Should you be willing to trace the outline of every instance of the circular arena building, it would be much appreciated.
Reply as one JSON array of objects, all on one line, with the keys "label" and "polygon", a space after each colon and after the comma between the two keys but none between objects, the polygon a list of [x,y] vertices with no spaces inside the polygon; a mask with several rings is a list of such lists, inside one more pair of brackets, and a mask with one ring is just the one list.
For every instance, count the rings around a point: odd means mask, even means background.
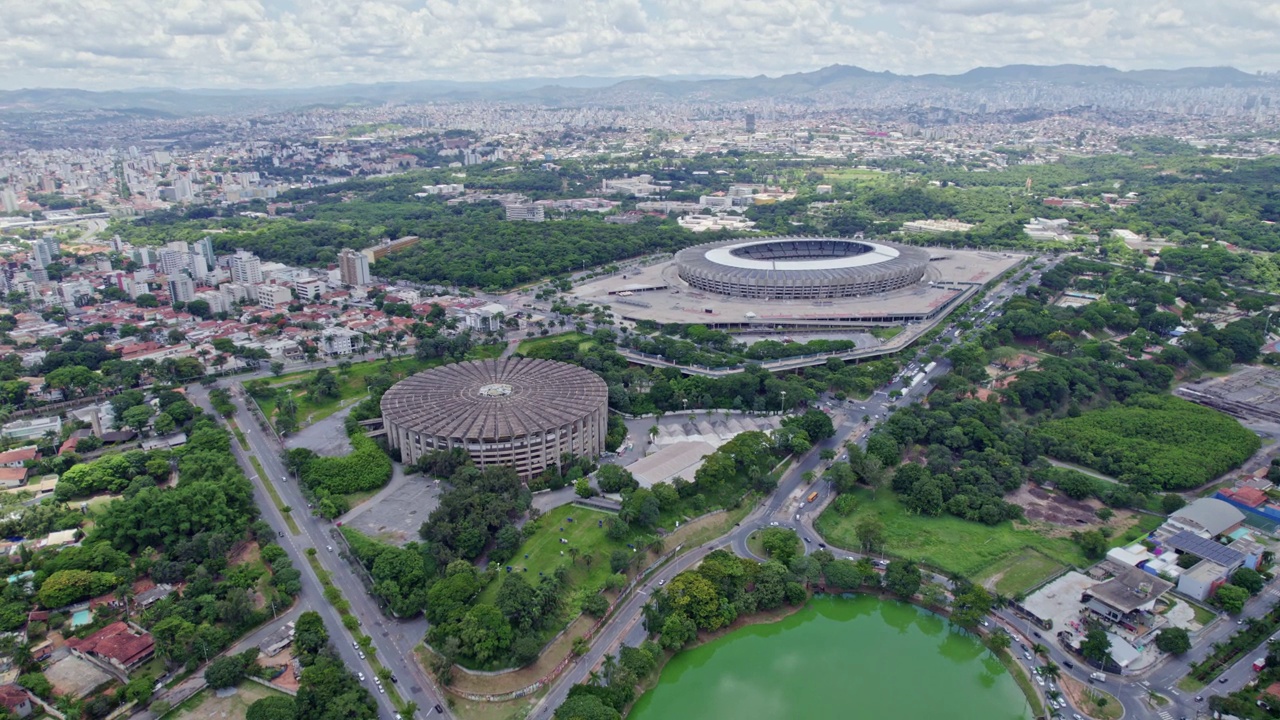
[{"label": "circular arena building", "polygon": [[719,295],[769,300],[846,298],[893,291],[915,284],[925,275],[930,259],[929,253],[919,248],[886,243],[865,241],[860,238],[780,237],[754,240],[733,240],[699,245],[679,251],[674,258],[679,277],[694,288]]},{"label": "circular arena building", "polygon": [[525,479],[559,463],[562,453],[595,457],[603,452],[607,430],[607,387],[603,380],[588,370],[567,363],[527,358],[509,358],[456,363],[421,372],[396,384],[386,392],[380,402],[389,445],[399,449],[406,465],[433,451],[463,447],[478,466],[510,465]]}]

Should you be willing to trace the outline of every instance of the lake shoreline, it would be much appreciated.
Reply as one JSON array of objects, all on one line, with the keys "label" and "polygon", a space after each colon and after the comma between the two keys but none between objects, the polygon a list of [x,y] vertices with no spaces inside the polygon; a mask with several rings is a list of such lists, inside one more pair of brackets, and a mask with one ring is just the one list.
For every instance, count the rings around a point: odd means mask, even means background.
[{"label": "lake shoreline", "polygon": [[[948,632],[970,638],[983,653],[985,657],[1006,675],[1010,684],[1005,691],[1019,700],[1026,700],[1027,685],[1018,681],[1016,669],[1008,667],[1000,653],[987,646],[986,636],[955,625],[948,618],[949,613],[921,605],[918,601],[910,602],[890,594],[879,592],[824,592],[811,595],[802,604],[740,618],[731,625],[712,632],[700,633],[693,642],[676,652],[665,652],[654,672],[638,685],[636,698],[622,711],[622,717],[630,717],[649,694],[661,684],[672,660],[686,652],[693,652],[713,641],[720,640],[731,633],[754,626],[776,624],[815,606],[815,601],[822,602],[839,599],[855,602],[864,597],[876,603],[889,603],[901,606],[910,604],[912,612],[926,611],[928,615],[945,624]],[[653,702],[651,698],[642,710],[653,712]],[[694,668],[702,665],[707,661],[705,657],[694,661]],[[815,608],[821,617],[827,615],[829,610]],[[1029,711],[1040,704],[1038,698],[1030,703]],[[669,716],[672,709],[668,706],[663,708]],[[799,622],[797,629],[805,624]]]}]

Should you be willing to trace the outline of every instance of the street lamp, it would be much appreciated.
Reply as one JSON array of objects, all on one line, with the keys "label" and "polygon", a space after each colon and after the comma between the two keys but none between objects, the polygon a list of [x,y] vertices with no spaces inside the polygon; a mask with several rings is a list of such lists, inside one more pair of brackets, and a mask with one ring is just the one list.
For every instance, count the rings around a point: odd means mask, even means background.
[{"label": "street lamp", "polygon": [[785,404],[786,390],[780,392],[781,397],[780,404],[780,414],[785,413]]}]

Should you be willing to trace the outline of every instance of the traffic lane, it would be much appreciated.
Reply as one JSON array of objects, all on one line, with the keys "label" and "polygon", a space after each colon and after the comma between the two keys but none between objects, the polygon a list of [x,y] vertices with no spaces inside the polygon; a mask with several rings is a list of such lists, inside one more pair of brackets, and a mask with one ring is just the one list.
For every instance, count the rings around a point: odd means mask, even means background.
[{"label": "traffic lane", "polygon": [[[314,577],[305,555],[306,548],[315,548],[318,562],[352,605],[352,609],[363,628],[368,619],[376,623],[381,614],[367,600],[363,586],[349,568],[336,557],[337,553],[329,550],[333,542],[316,516],[308,514],[294,517],[302,531],[302,543],[296,543],[298,536],[286,535],[291,540],[290,545],[303,556],[300,562],[307,565],[303,577]],[[288,477],[279,455],[278,444],[260,431],[246,435],[250,445],[268,477],[262,482],[272,482],[287,504],[300,509],[307,506],[296,482],[279,482],[274,479]],[[403,650],[397,647],[390,653],[384,638],[379,638],[377,633],[369,633],[377,657],[398,677],[411,677],[418,680],[422,673],[410,668],[403,660]],[[341,624],[341,617],[324,601],[324,608],[332,611],[326,618],[327,623],[336,623],[340,634],[346,639],[348,650],[343,652],[343,661],[354,671],[373,670],[367,658],[359,658],[359,651],[350,645],[356,638]],[[423,698],[413,698],[422,705],[440,702],[424,681],[418,681]],[[370,675],[368,680],[381,705],[394,716],[396,709],[386,694],[377,692]],[[317,597],[323,598],[323,589],[316,578],[313,586]],[[274,504],[264,497],[265,506],[274,509]],[[246,423],[254,422],[252,418],[243,418]],[[249,413],[241,407],[240,412]]]}]

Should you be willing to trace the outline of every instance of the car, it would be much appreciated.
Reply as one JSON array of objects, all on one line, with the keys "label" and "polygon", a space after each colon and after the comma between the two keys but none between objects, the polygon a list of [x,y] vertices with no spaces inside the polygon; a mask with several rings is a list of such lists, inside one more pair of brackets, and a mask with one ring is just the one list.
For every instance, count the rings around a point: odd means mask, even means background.
[{"label": "car", "polygon": [[1198,702],[1202,702],[1205,698],[1201,695],[1197,695],[1194,699]]},{"label": "car", "polygon": [[359,680],[362,682],[365,680],[365,676],[362,672],[358,672],[357,675]]},{"label": "car", "polygon": [[825,543],[819,543],[818,545],[820,549],[825,549],[826,547]]},{"label": "car", "polygon": [[362,651],[358,651],[358,655],[361,660],[362,658],[362,660],[366,658],[365,653]]},{"label": "car", "polygon": [[803,539],[805,543],[811,543],[811,541],[808,537],[803,538]]},{"label": "car", "polygon": [[1024,652],[1024,656],[1027,661],[1032,661],[1033,658],[1030,652]]},{"label": "car", "polygon": [[1037,631],[1033,631],[1033,635],[1037,638],[1042,638],[1041,634]]},{"label": "car", "polygon": [[1043,677],[1037,674],[1035,677],[1035,681],[1042,687],[1046,686],[1045,685],[1045,681]]},{"label": "car", "polygon": [[435,704],[433,710],[439,714],[443,714],[445,712],[440,704]]},{"label": "car", "polygon": [[774,521],[770,523],[771,526],[775,526],[775,527],[779,525],[779,523],[778,521]]},{"label": "car", "polygon": [[797,513],[794,518],[796,521],[800,520],[800,515]]},{"label": "car", "polygon": [[1069,669],[1073,669],[1075,667],[1073,662],[1064,660],[1063,665]]},{"label": "car", "polygon": [[358,650],[359,648],[359,643],[356,641],[352,641],[353,648]]},{"label": "car", "polygon": [[1225,684],[1228,680],[1227,676],[1223,676],[1218,679],[1218,683],[1221,684]]},{"label": "car", "polygon": [[982,619],[981,621],[980,619],[980,624],[984,627],[990,627],[990,623],[987,619]]},{"label": "car", "polygon": [[333,548],[330,544],[328,547],[327,545],[327,549],[329,552],[333,552]]},{"label": "car", "polygon": [[385,694],[385,690],[383,686],[379,684],[380,685],[377,685],[378,692],[381,694]]},{"label": "car", "polygon": [[398,684],[398,677],[393,673],[389,676],[392,683]]},{"label": "car", "polygon": [[1083,718],[1077,713],[1073,713],[1073,717],[1072,715],[1073,720],[1083,720]]},{"label": "car", "polygon": [[657,582],[659,586],[663,586],[665,583],[665,579],[661,579]]}]

